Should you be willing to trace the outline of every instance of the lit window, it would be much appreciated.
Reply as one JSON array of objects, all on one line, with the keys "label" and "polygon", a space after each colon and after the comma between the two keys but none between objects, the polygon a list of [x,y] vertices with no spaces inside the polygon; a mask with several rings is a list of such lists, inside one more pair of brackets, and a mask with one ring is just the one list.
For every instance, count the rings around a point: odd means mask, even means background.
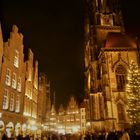
[{"label": "lit window", "polygon": [[16,75],[17,74],[13,73],[12,80],[12,88],[16,89]]},{"label": "lit window", "polygon": [[18,112],[16,113],[20,112],[20,99],[19,95],[17,95],[16,100],[15,112]]},{"label": "lit window", "polygon": [[125,90],[126,78],[126,70],[122,65],[118,65],[115,71],[116,72],[116,76],[117,86],[118,91],[124,91]]},{"label": "lit window", "polygon": [[14,111],[14,95],[15,94],[11,93],[10,100],[10,111]]},{"label": "lit window", "polygon": [[11,85],[11,73],[10,69],[7,68],[6,73],[6,75],[5,84],[9,86]]},{"label": "lit window", "polygon": [[17,91],[21,92],[21,78],[19,76],[17,84]]},{"label": "lit window", "polygon": [[9,99],[8,90],[6,89],[4,90],[3,103],[3,109],[8,109]]},{"label": "lit window", "polygon": [[19,53],[16,49],[15,52],[14,61],[14,65],[17,69],[19,66]]}]

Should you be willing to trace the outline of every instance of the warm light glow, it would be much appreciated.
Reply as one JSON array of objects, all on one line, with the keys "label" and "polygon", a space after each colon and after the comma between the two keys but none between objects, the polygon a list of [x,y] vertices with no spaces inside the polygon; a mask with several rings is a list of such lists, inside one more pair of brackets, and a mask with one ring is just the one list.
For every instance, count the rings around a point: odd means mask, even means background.
[{"label": "warm light glow", "polygon": [[15,127],[15,135],[18,136],[20,132],[21,127],[20,123],[17,123]]},{"label": "warm light glow", "polygon": [[35,125],[36,121],[35,123],[35,120],[31,120],[28,122],[32,125]]},{"label": "warm light glow", "polygon": [[85,125],[90,126],[90,122],[86,122],[88,123]]},{"label": "warm light glow", "polygon": [[11,137],[14,127],[13,123],[11,122],[9,122],[6,126],[6,133],[9,139]]},{"label": "warm light glow", "polygon": [[48,130],[50,128],[46,125],[42,126],[44,130]]},{"label": "warm light glow", "polygon": [[28,125],[24,124],[22,126],[22,131],[25,132],[27,128],[27,126]]},{"label": "warm light glow", "polygon": [[138,123],[140,123],[140,71],[137,65],[133,62],[131,62],[129,66],[128,77],[127,75],[128,82],[126,86],[126,90],[128,102],[127,106],[128,105],[127,111],[129,119],[131,124]]},{"label": "warm light glow", "polygon": [[0,132],[3,131],[4,131],[4,123],[1,119],[0,121]]},{"label": "warm light glow", "polygon": [[79,130],[80,129],[79,126],[73,126],[72,128],[72,132],[75,133],[77,133]]},{"label": "warm light glow", "polygon": [[12,132],[11,133],[11,128],[6,128],[6,134],[8,138],[11,138]]},{"label": "warm light glow", "polygon": [[30,123],[29,125],[28,123],[27,129],[31,129]]},{"label": "warm light glow", "polygon": [[2,113],[0,111],[0,118],[2,118]]},{"label": "warm light glow", "polygon": [[65,134],[65,129],[61,128],[57,130],[59,134]]},{"label": "warm light glow", "polygon": [[24,112],[23,115],[26,116],[31,116],[31,114],[27,112]]},{"label": "warm light glow", "polygon": [[31,130],[34,131],[38,130],[37,129],[37,126],[33,125],[32,127],[31,125]]}]

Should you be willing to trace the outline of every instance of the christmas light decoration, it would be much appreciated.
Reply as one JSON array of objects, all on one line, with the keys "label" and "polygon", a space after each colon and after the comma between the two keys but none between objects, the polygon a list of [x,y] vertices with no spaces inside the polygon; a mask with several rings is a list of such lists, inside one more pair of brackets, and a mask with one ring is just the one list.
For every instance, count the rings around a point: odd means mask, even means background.
[{"label": "christmas light decoration", "polygon": [[135,125],[140,124],[140,71],[137,65],[132,61],[129,66],[128,74],[127,78],[128,82],[127,80],[126,90],[128,102],[127,103],[128,107],[127,105],[127,111],[128,115],[131,125]]}]

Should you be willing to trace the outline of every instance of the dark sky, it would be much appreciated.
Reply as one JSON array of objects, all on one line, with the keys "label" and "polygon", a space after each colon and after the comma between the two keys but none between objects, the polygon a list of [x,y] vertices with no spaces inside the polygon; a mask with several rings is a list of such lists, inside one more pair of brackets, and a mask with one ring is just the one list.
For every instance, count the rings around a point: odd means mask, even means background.
[{"label": "dark sky", "polygon": [[[56,95],[56,99],[57,105],[61,103],[67,104],[66,103],[70,95],[75,95],[78,99],[82,97],[84,93],[83,64],[84,60],[83,55],[83,42],[84,38],[83,31],[83,5],[82,0],[39,0],[41,1],[33,0],[0,0],[0,10],[1,14],[0,17],[2,25],[2,29],[4,33],[4,37],[6,38],[11,30],[11,25],[15,24],[19,27],[19,31],[24,35],[24,42],[25,50],[30,47],[34,53],[35,58],[39,60],[39,71],[46,73],[48,78],[51,82],[52,91],[55,91]],[[135,35],[139,35],[140,27],[139,29],[140,21],[140,9],[138,3],[131,3],[134,1],[123,0],[123,12],[125,21],[126,31],[131,32]]]},{"label": "dark sky", "polygon": [[127,33],[131,34],[135,36],[138,36],[140,39],[140,17],[139,15],[140,13],[139,0],[131,1],[133,0],[121,0],[122,4],[122,9],[124,21],[125,28]]},{"label": "dark sky", "polygon": [[1,0],[0,5],[2,29],[4,33],[5,39],[9,33],[13,24],[15,24],[19,27],[19,31],[24,35],[24,43],[25,49],[31,48],[34,53],[35,58],[39,60],[39,71],[46,73],[49,80],[50,80],[51,84],[52,91],[55,91],[56,97],[56,102],[60,103],[64,103],[68,100],[69,96],[73,95],[79,98],[83,95],[84,90],[83,77],[83,60],[84,62],[83,53],[83,11],[82,4],[81,0],[69,0],[71,1],[63,0],[42,0],[38,1],[34,0]]}]

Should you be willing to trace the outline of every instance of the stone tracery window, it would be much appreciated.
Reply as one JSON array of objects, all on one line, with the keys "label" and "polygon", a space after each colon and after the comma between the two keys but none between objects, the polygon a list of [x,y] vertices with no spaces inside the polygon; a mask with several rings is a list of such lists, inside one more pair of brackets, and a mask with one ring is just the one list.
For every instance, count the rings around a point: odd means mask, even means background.
[{"label": "stone tracery window", "polygon": [[125,90],[126,78],[126,70],[123,65],[118,65],[115,71],[116,75],[117,89],[119,91],[124,91]]},{"label": "stone tracery window", "polygon": [[118,116],[118,120],[121,121],[125,121],[125,114],[124,105],[120,103],[118,103],[117,106]]}]

